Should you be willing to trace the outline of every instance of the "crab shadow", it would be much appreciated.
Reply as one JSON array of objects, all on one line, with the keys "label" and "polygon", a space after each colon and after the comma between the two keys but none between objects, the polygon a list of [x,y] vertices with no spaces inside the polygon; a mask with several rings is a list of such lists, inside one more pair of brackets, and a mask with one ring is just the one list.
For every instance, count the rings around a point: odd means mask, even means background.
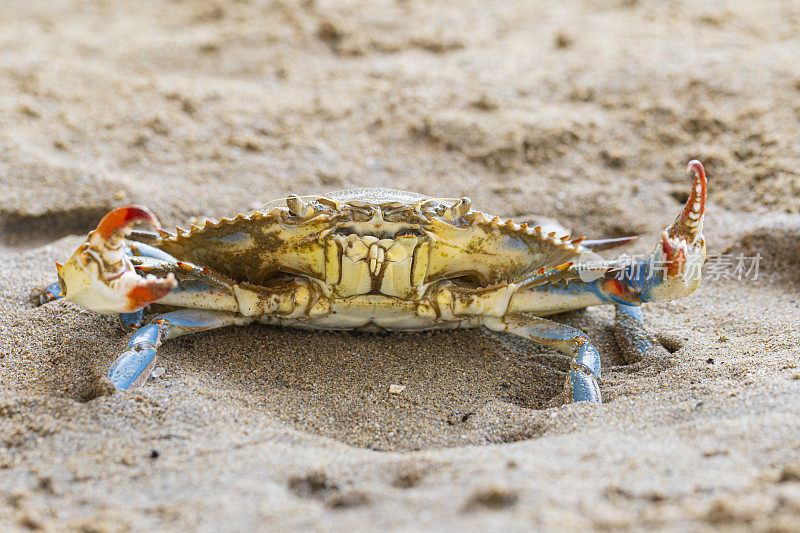
[{"label": "crab shadow", "polygon": [[[516,441],[538,437],[550,429],[546,410],[566,404],[565,384],[569,367],[568,359],[556,351],[521,338],[484,329],[378,334],[303,330],[251,325],[204,332],[168,341],[161,346],[157,366],[165,368],[164,376],[149,380],[135,394],[150,394],[180,402],[204,402],[208,397],[225,398],[226,410],[244,416],[260,416],[281,422],[297,430],[332,438],[351,445],[380,450],[407,450]],[[85,402],[114,393],[102,372],[125,345],[126,335],[115,326],[112,317],[84,316],[63,336],[46,342],[51,370],[46,387],[49,393]],[[609,325],[611,315],[603,309],[566,313],[552,318],[587,332],[601,353],[604,367],[618,367],[624,363]],[[613,400],[614,394],[607,394],[604,384],[605,401]],[[622,379],[636,379],[623,373]]]},{"label": "crab shadow", "polygon": [[[570,362],[558,352],[528,340],[483,329],[379,334],[301,330],[252,325],[242,328],[229,328],[180,338],[162,345],[159,365],[166,369],[165,376],[148,382],[145,386],[214,391],[214,395],[237,397],[239,401],[297,429],[323,435],[353,445],[376,449],[411,449],[532,439],[545,432],[543,410],[566,404],[565,386]],[[555,318],[589,333],[609,366],[622,364],[605,316],[591,312],[574,312]]]}]

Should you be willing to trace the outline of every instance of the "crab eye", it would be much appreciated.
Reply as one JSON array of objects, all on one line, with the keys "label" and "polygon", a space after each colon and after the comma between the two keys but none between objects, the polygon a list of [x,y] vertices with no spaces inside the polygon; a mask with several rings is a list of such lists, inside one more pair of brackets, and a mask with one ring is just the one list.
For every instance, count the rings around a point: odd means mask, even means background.
[{"label": "crab eye", "polygon": [[388,222],[401,222],[411,211],[407,205],[396,203],[381,204],[384,220]]},{"label": "crab eye", "polygon": [[404,212],[399,210],[392,212],[385,212],[383,217],[385,221],[390,222],[399,222],[403,220],[404,216]]},{"label": "crab eye", "polygon": [[314,209],[299,197],[295,195],[290,195],[286,200],[287,206],[291,215],[300,218],[306,218],[314,213]]},{"label": "crab eye", "polygon": [[471,200],[467,197],[463,197],[458,200],[449,208],[445,210],[444,217],[455,220],[460,219],[467,215],[471,209]]},{"label": "crab eye", "polygon": [[350,211],[352,219],[356,221],[367,221],[372,219],[375,214],[380,208],[374,205],[356,200],[346,203]]},{"label": "crab eye", "polygon": [[324,197],[320,197],[314,202],[315,208],[319,211],[339,211],[339,205],[334,201],[330,199]]},{"label": "crab eye", "polygon": [[446,207],[436,200],[431,200],[426,202],[420,206],[421,212],[426,216],[441,216],[445,211]]}]

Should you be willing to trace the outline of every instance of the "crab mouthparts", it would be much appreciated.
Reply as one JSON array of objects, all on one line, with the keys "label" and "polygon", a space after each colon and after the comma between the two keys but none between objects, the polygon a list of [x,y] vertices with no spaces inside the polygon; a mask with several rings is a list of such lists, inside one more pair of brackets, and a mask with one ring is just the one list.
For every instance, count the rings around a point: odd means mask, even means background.
[{"label": "crab mouthparts", "polygon": [[408,234],[393,238],[380,238],[370,235],[350,234],[346,235],[334,234],[327,241],[326,282],[335,287],[338,294],[343,297],[376,292],[391,296],[406,297],[412,294],[414,288],[422,283],[427,272],[428,244],[427,238]]}]

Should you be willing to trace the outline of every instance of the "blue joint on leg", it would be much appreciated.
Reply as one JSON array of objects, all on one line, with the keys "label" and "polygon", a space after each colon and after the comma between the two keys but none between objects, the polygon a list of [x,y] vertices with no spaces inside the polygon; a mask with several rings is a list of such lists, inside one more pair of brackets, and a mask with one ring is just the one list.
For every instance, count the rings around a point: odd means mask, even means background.
[{"label": "blue joint on leg", "polygon": [[114,362],[108,376],[118,389],[125,390],[146,380],[150,373],[151,368],[155,360],[156,350],[162,340],[172,338],[192,330],[203,330],[227,324],[223,319],[228,315],[199,309],[184,309],[159,315],[149,324],[136,331],[131,337],[127,344],[127,350]]},{"label": "blue joint on leg", "polygon": [[[649,268],[650,260],[640,259],[642,260],[635,260],[618,273],[617,280],[624,285],[628,293],[637,297],[642,302],[647,301],[645,294],[646,290],[656,282],[661,283],[661,280],[649,276]],[[604,290],[602,283],[606,280],[603,276],[586,284],[586,289],[598,296],[602,300],[622,305],[634,305],[631,301],[620,298]]]},{"label": "blue joint on leg", "polygon": [[164,321],[167,328],[171,326],[181,327],[191,329],[208,327],[213,324],[209,322],[208,311],[204,310],[190,309],[183,309],[166,313],[158,316],[158,318]]},{"label": "blue joint on leg", "polygon": [[160,335],[160,324],[148,324],[134,333],[128,343],[128,349],[116,359],[109,372],[109,378],[119,390],[125,390],[147,378],[154,362]]},{"label": "blue joint on leg", "polygon": [[631,290],[635,292],[640,292],[646,285],[649,279],[649,271],[650,259],[639,259],[641,260],[636,260],[626,268],[624,279]]},{"label": "blue joint on leg", "polygon": [[42,305],[51,301],[53,301],[62,297],[61,287],[58,281],[47,286],[41,294],[40,298],[40,302]]},{"label": "blue joint on leg", "polygon": [[[644,277],[641,281],[640,299],[642,303],[653,301],[654,299],[652,294],[652,290],[664,284],[664,277],[666,274],[663,270],[655,267],[650,260],[644,261],[646,264],[641,270],[649,271],[649,269],[654,268],[653,272],[649,272]],[[661,271],[661,275],[657,274]]]},{"label": "blue joint on leg", "polygon": [[603,280],[599,279],[583,283],[576,283],[571,285],[566,288],[559,287],[555,287],[547,285],[531,288],[530,291],[543,293],[564,295],[569,296],[576,296],[587,293],[595,295],[602,302],[607,302],[631,305],[631,302],[618,298],[604,291],[600,285]]},{"label": "blue joint on leg", "polygon": [[639,322],[643,322],[643,317],[642,312],[640,307],[635,305],[625,304],[621,303],[617,305],[617,315],[629,316]]},{"label": "blue joint on leg", "polygon": [[122,327],[127,330],[127,329],[138,328],[142,324],[144,317],[144,310],[140,308],[140,310],[130,313],[119,314],[119,320]]},{"label": "blue joint on leg", "polygon": [[138,344],[145,343],[154,344],[154,345],[158,344],[160,335],[160,325],[155,323],[151,323],[135,332],[131,337],[128,343],[128,348],[131,348]]},{"label": "blue joint on leg", "polygon": [[601,288],[599,284],[601,280],[594,280],[586,285],[587,291],[593,293],[597,296],[603,301],[608,302],[614,302],[619,303],[623,302],[623,301],[607,293]]}]

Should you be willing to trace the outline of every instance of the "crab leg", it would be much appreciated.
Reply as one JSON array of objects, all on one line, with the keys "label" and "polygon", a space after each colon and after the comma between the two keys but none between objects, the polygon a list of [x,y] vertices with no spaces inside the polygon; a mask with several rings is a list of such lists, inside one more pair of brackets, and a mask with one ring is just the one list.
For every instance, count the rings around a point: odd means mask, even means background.
[{"label": "crab leg", "polygon": [[233,325],[244,325],[252,322],[252,318],[243,317],[231,312],[194,309],[187,309],[166,313],[155,317],[151,322],[134,333],[128,341],[127,348],[113,363],[108,376],[118,389],[124,390],[142,384],[148,377],[155,362],[157,349],[163,341],[183,335]]},{"label": "crab leg", "polygon": [[[154,258],[157,254],[144,248],[137,251],[148,251],[147,255],[133,256],[131,261],[137,273],[143,276],[155,276],[162,279],[172,275],[179,282],[171,292],[158,301],[161,304],[183,307],[228,311],[237,311],[238,305],[232,289],[233,281],[202,267],[175,259],[165,260]],[[118,315],[123,329],[138,328],[143,319],[143,310]],[[164,257],[173,257],[163,252]],[[157,248],[147,247],[160,252]]]},{"label": "crab leg", "polygon": [[144,320],[144,309],[142,309],[129,313],[120,313],[118,316],[120,327],[124,330],[135,330],[139,328]]},{"label": "crab leg", "polygon": [[166,295],[178,284],[173,276],[169,275],[162,280],[153,276],[142,277],[136,273],[123,245],[124,238],[136,223],[150,223],[158,228],[158,222],[154,215],[144,208],[132,206],[117,209],[107,214],[100,222],[97,228],[63,266],[58,266],[59,281],[66,298],[92,310],[103,313],[129,313],[143,308]]},{"label": "crab leg", "polygon": [[572,393],[573,402],[585,402],[602,403],[598,382],[601,371],[601,365],[599,353],[583,332],[571,327],[542,318],[525,315],[508,315],[501,318],[487,317],[483,319],[484,325],[490,329],[514,334],[554,348],[570,357],[570,369],[567,384]]},{"label": "crab leg", "polygon": [[633,364],[644,360],[657,349],[650,334],[645,329],[640,306],[616,304],[616,314],[613,329],[617,343],[621,349],[627,364]]},{"label": "crab leg", "polygon": [[44,305],[52,301],[59,299],[63,297],[62,291],[59,282],[54,282],[38,292],[38,305]]}]

